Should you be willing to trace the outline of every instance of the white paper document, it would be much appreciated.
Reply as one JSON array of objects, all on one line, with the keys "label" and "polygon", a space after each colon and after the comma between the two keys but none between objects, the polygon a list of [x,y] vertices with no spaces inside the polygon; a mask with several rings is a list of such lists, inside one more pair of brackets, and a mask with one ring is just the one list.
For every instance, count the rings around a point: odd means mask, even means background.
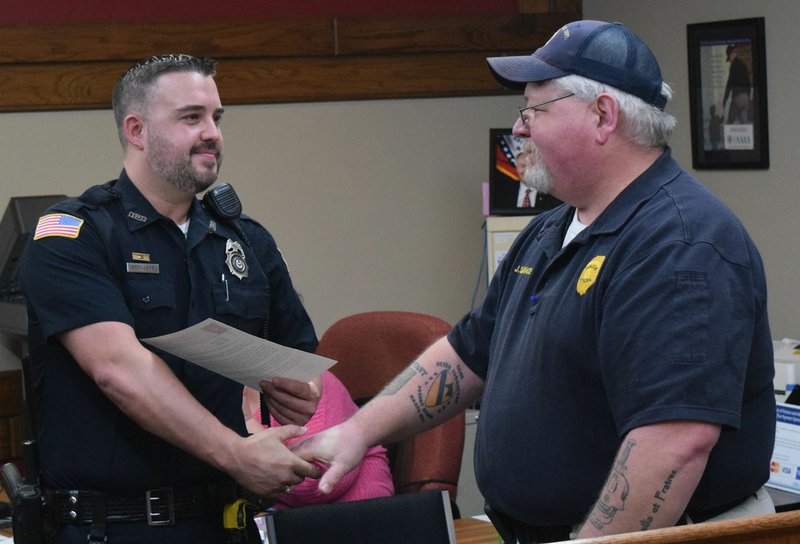
[{"label": "white paper document", "polygon": [[178,332],[157,337],[142,339],[143,342],[253,388],[259,390],[259,381],[280,377],[306,382],[310,381],[335,364],[334,360],[277,344],[249,334],[210,318]]}]

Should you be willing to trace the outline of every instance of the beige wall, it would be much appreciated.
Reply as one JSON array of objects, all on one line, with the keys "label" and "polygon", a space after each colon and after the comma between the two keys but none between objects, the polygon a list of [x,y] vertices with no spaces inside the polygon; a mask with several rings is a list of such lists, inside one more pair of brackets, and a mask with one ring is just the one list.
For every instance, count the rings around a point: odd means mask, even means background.
[{"label": "beige wall", "polygon": [[798,171],[797,130],[800,115],[797,104],[798,80],[796,68],[800,45],[797,39],[797,24],[800,19],[800,4],[794,0],[771,0],[760,2],[749,0],[583,0],[584,18],[619,21],[629,26],[649,44],[659,59],[665,80],[673,85],[676,95],[668,109],[680,121],[673,139],[673,154],[687,169],[691,169],[686,32],[686,24],[755,17],[765,17],[770,154],[770,170],[730,171],[694,171],[695,175],[733,209],[745,224],[760,250],[765,263],[768,280],[771,327],[774,338],[798,338],[800,334],[800,292],[797,279],[800,262],[800,214],[798,210],[800,187]]},{"label": "beige wall", "polygon": [[[290,267],[294,279],[320,335],[335,320],[347,314],[381,308],[427,312],[453,322],[469,309],[482,257],[481,183],[488,177],[488,128],[508,125],[514,118],[519,100],[515,97],[490,97],[227,107],[223,127],[226,150],[221,179],[233,183],[243,200],[245,212],[261,221],[275,236]],[[122,160],[111,111],[0,114],[0,160],[4,173],[0,196],[3,208],[11,196],[60,193],[77,194],[87,185],[117,177]]]}]

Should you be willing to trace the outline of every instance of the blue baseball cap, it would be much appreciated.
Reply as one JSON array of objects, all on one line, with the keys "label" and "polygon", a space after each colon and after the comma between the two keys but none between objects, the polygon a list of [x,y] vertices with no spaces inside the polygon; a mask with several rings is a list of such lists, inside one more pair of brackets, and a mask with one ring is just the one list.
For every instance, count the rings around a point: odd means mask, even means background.
[{"label": "blue baseball cap", "polygon": [[559,29],[544,45],[528,56],[489,57],[487,61],[494,77],[505,87],[516,90],[524,90],[527,83],[544,81],[574,74],[606,84],[640,98],[649,104],[663,110],[668,100],[661,93],[663,80],[657,60],[647,45],[635,34],[622,24],[590,20],[580,20],[568,24]]}]

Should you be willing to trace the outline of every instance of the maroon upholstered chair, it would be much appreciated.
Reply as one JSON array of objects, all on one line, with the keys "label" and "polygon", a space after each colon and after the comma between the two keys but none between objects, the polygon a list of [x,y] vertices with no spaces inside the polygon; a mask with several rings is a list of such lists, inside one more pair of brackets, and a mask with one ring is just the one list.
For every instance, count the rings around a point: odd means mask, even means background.
[{"label": "maroon upholstered chair", "polygon": [[[451,325],[436,317],[419,313],[396,311],[375,311],[348,316],[334,323],[322,336],[316,353],[339,361],[330,370],[344,383],[356,403],[361,405],[374,396],[433,342],[450,331]],[[431,490],[447,490],[454,505],[454,515],[458,518],[458,510],[455,504],[464,443],[465,417],[463,413],[439,426],[395,444],[387,445],[396,494]]]}]

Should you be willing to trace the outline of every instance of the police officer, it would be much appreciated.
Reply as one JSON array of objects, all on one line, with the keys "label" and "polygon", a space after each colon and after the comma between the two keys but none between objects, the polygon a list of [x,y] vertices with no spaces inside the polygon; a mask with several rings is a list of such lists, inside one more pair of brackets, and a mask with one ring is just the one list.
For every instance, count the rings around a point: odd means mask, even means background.
[{"label": "police officer", "polygon": [[319,384],[277,379],[261,383],[272,415],[285,426],[248,436],[242,413],[242,386],[188,362],[144,347],[139,339],[174,332],[210,317],[242,330],[294,348],[313,352],[317,344],[316,333],[295,291],[274,239],[260,224],[245,216],[233,222],[213,215],[196,196],[216,182],[222,159],[223,140],[220,128],[223,110],[214,79],[215,61],[183,55],[163,55],[140,62],[123,75],[113,91],[113,108],[124,153],[124,169],[116,180],[89,189],[81,196],[55,205],[40,218],[21,265],[20,279],[28,302],[30,347],[42,488],[47,499],[48,536],[54,542],[171,542],[219,543],[231,538],[223,526],[223,507],[244,496],[274,497],[317,472],[314,466],[290,452],[282,442],[301,434],[320,397]]}]

